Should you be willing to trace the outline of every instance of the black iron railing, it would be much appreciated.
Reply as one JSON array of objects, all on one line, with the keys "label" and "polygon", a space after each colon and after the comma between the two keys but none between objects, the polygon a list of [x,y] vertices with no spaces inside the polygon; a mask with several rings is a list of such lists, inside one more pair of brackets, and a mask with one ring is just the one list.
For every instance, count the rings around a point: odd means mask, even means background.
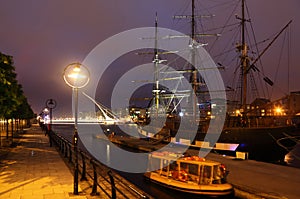
[{"label": "black iron railing", "polygon": [[[120,176],[104,165],[99,162],[86,152],[85,152],[80,149],[78,151],[78,158],[80,179],[81,181],[85,180],[92,183],[92,188],[91,195],[98,195],[105,194],[109,198],[124,198],[128,199],[135,198],[150,198],[150,196],[139,189],[125,179]],[[75,155],[74,150],[73,144],[68,140],[62,136],[52,131],[47,132],[49,136],[50,146],[56,145],[59,151],[62,155],[70,164],[74,166]],[[98,189],[102,191],[98,193]]]}]

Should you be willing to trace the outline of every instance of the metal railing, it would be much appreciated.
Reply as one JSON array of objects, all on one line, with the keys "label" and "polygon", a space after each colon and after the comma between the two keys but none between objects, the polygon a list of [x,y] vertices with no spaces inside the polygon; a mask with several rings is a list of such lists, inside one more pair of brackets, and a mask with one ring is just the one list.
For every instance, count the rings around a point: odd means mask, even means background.
[{"label": "metal railing", "polygon": [[[136,198],[152,198],[150,196],[135,186],[131,183],[114,172],[109,168],[99,162],[86,152],[85,152],[78,148],[78,160],[80,177],[80,181],[87,181],[92,184],[92,188],[91,195],[100,195],[100,192],[98,192],[98,189],[109,198],[123,198],[127,199]],[[62,136],[52,131],[47,132],[49,136],[50,146],[53,146],[54,143],[57,147],[62,156],[68,160],[68,162],[74,166],[75,162],[74,161],[74,145],[68,140]],[[101,198],[105,197],[102,194]]]}]

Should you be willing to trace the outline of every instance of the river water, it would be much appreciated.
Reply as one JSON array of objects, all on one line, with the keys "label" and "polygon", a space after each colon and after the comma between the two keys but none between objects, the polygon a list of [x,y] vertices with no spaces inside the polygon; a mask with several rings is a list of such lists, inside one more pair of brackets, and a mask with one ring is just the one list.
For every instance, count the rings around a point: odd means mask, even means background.
[{"label": "river water", "polygon": [[[166,188],[157,185],[153,183],[147,181],[143,178],[143,174],[133,174],[129,173],[121,172],[118,171],[118,173],[143,190],[149,194],[153,196],[158,198],[173,199],[179,199],[186,198],[186,194],[178,192],[175,192]],[[295,148],[286,155],[285,161],[286,161],[288,166],[292,166],[295,167],[300,168],[300,144],[298,144]],[[73,129],[74,129],[73,125],[53,125],[53,130],[67,139],[71,141],[72,139],[73,133]],[[81,146],[83,149],[82,145]]]},{"label": "river water", "polygon": [[[171,190],[145,180],[143,174],[137,173],[129,173],[117,171],[114,172],[116,172],[141,189],[150,195],[156,198],[171,199],[182,199],[186,198],[191,199],[195,198],[200,199],[207,199],[207,197],[201,196],[189,195],[185,193]],[[74,128],[73,125],[53,125],[52,129],[57,133],[61,135],[67,139],[67,140],[72,141]],[[79,147],[85,150],[81,142],[79,142]]]},{"label": "river water", "polygon": [[[298,143],[285,157],[285,161],[288,166],[290,166],[300,168],[300,143]],[[65,137],[70,140],[72,139],[73,125],[69,124],[71,125],[54,125],[53,128],[56,132],[61,134]]]}]

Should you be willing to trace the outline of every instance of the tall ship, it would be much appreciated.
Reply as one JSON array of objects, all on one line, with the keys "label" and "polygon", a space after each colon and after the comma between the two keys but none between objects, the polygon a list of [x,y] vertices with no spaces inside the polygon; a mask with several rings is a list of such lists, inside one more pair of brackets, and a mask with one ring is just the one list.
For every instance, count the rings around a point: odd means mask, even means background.
[{"label": "tall ship", "polygon": [[[231,24],[227,23],[219,29],[208,29],[198,33],[196,28],[203,25],[203,20],[209,20],[214,15],[198,15],[195,0],[191,0],[191,15],[175,15],[173,20],[188,20],[190,24],[190,35],[172,35],[166,37],[174,39],[186,36],[190,36],[190,41],[187,45],[190,49],[190,60],[188,64],[179,61],[175,70],[169,71],[167,65],[176,65],[174,61],[165,61],[172,57],[172,52],[159,51],[159,38],[156,30],[155,35],[155,48],[153,53],[154,79],[150,87],[152,96],[148,96],[146,106],[137,106],[133,96],[129,109],[132,120],[139,125],[142,133],[163,142],[173,142],[192,145],[192,147],[207,148],[223,153],[233,154],[237,152],[246,153],[250,159],[274,162],[283,162],[285,156],[297,143],[300,137],[296,122],[297,118],[291,106],[297,97],[297,91],[273,102],[269,98],[259,97],[258,86],[255,81],[255,76],[259,76],[261,82],[268,87],[272,87],[275,83],[263,73],[263,69],[259,66],[262,58],[272,45],[289,27],[292,21],[288,22],[276,35],[263,42],[269,42],[260,53],[258,49],[256,39],[253,35],[254,43],[247,39],[253,29],[250,18],[247,14],[248,11],[245,0],[240,0],[234,8],[240,8],[240,15],[235,15],[236,23]],[[195,65],[204,63],[196,63],[197,50],[200,46],[210,51],[215,43],[223,33],[234,33],[235,45],[230,52],[234,51],[235,63],[231,60],[230,64],[236,66],[224,66],[221,61],[216,64],[220,70],[227,68],[233,69],[232,77],[237,74],[238,78],[230,78],[237,81],[231,85],[226,87],[226,98],[212,101],[205,80]],[[220,131],[213,131],[208,134],[209,125],[217,122],[218,116],[222,110],[226,110],[224,126]],[[196,136],[192,136],[189,129],[180,129],[180,125],[189,126],[198,125]],[[190,89],[180,90],[180,83],[182,76],[190,82]],[[176,85],[173,90],[169,90],[163,86],[165,81],[174,81]],[[184,100],[190,105],[185,107],[181,104]],[[174,139],[179,132],[181,136],[179,140]],[[230,57],[220,52],[217,56]],[[161,117],[166,118],[161,125]],[[155,25],[157,27],[158,20],[156,16]],[[221,33],[215,33],[215,31],[220,29]],[[236,24],[239,29],[233,29]],[[209,42],[204,41],[209,37]],[[189,118],[183,121],[183,117]],[[184,121],[191,124],[183,124]],[[223,42],[224,46],[229,46]]]}]

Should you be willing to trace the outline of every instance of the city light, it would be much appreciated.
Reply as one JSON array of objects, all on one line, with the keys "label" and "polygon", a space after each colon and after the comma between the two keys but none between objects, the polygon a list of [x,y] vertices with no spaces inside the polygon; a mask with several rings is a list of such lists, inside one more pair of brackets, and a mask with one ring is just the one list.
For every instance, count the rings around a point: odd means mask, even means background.
[{"label": "city light", "polygon": [[83,65],[79,63],[72,63],[67,66],[64,71],[63,77],[66,84],[73,88],[77,89],[85,87],[88,84],[90,75],[88,69]]},{"label": "city light", "polygon": [[282,115],[283,111],[281,107],[276,107],[275,110],[276,115]]}]

